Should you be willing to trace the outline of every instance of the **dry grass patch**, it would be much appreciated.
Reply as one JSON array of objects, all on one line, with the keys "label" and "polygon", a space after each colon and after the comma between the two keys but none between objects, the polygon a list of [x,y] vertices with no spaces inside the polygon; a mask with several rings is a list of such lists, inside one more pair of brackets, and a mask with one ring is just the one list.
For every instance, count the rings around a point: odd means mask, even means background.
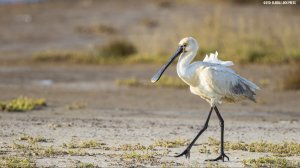
[{"label": "dry grass patch", "polygon": [[31,168],[36,167],[36,165],[32,159],[23,157],[9,156],[2,156],[0,159],[0,167],[11,168]]},{"label": "dry grass patch", "polygon": [[157,155],[153,152],[150,152],[148,151],[140,153],[133,151],[134,152],[125,153],[121,156],[125,159],[140,161],[150,161],[155,159],[155,157],[153,156]]},{"label": "dry grass patch", "polygon": [[42,63],[60,63],[79,64],[97,64],[99,61],[96,56],[88,52],[78,51],[57,51],[50,50],[46,51],[40,52],[33,54],[32,59],[33,62]]},{"label": "dry grass patch", "polygon": [[127,59],[129,59],[132,55],[136,54],[137,50],[133,44],[128,41],[124,40],[116,40],[110,42],[103,46],[98,46],[91,50],[87,51],[54,51],[52,50],[40,52],[33,54],[32,59],[33,62],[42,63],[48,63],[79,64],[87,64],[91,65],[95,64],[122,64],[127,63]]},{"label": "dry grass patch", "polygon": [[76,164],[76,168],[96,168],[99,166],[97,166],[92,163],[91,163],[80,162]]},{"label": "dry grass patch", "polygon": [[160,159],[162,155],[152,151],[146,151],[138,152],[133,151],[129,152],[126,152],[122,154],[109,154],[107,155],[113,158],[118,158],[121,160],[112,166],[123,167],[143,167],[146,165],[156,166],[160,166],[162,163],[160,160]]},{"label": "dry grass patch", "polygon": [[71,142],[67,144],[65,143],[64,142],[63,147],[65,147],[70,149],[79,148],[90,148],[95,149],[103,147],[103,146],[107,144],[103,143],[99,142],[101,141],[93,140],[84,140],[86,141],[82,141],[75,143],[77,142]]},{"label": "dry grass patch", "polygon": [[157,147],[173,148],[174,148],[187,145],[188,143],[188,141],[183,139],[179,139],[175,140],[159,140],[155,141],[154,145],[152,146],[156,147],[159,146]]},{"label": "dry grass patch", "polygon": [[198,149],[199,152],[202,153],[211,153],[211,152],[210,148],[203,144],[201,144]]},{"label": "dry grass patch", "polygon": [[[260,140],[262,141],[253,142],[248,144],[243,142],[225,142],[225,148],[228,149],[235,150],[239,150],[251,152],[256,152],[271,153],[275,155],[276,156],[282,156],[280,157],[287,156],[300,156],[300,144],[295,142],[294,142],[272,143],[264,141]],[[209,145],[216,148],[217,152],[220,144],[220,141],[217,140],[213,138],[209,137]]]},{"label": "dry grass patch", "polygon": [[[23,156],[30,157],[52,157],[69,155],[72,156],[86,156],[88,153],[85,152],[80,149],[68,149],[56,148],[52,146],[45,147],[38,145],[35,141],[31,141],[32,138],[29,138],[24,136],[23,138],[22,136],[22,140],[29,142],[27,143],[21,143],[23,144],[13,143],[11,146],[12,149],[19,154]],[[36,167],[32,160],[26,158],[10,157],[4,157],[0,158],[0,167],[21,167],[19,168],[26,167]],[[94,146],[95,143],[88,142],[90,143],[84,143],[82,147],[89,147]],[[83,164],[78,164],[82,167],[86,167],[89,165]],[[89,156],[91,155],[90,153]]]},{"label": "dry grass patch", "polygon": [[283,167],[287,167],[291,168],[295,167],[295,168],[300,166],[300,162],[292,161],[288,160],[284,158],[272,157],[261,157],[257,159],[251,159],[243,160],[243,163],[245,167],[257,168],[266,167],[277,167],[275,168]]},{"label": "dry grass patch", "polygon": [[233,150],[242,150],[252,152],[257,152],[272,153],[276,156],[300,156],[300,144],[295,142],[284,142],[279,144],[271,143],[264,141],[260,141],[256,142],[253,142],[249,144],[243,143],[236,143],[228,142],[225,144],[225,148],[226,147]]},{"label": "dry grass patch", "polygon": [[30,141],[30,143],[43,142],[47,142],[47,139],[41,136],[37,136],[35,137],[24,134],[25,135],[20,136],[18,139],[18,140],[23,141]]},{"label": "dry grass patch", "polygon": [[147,147],[139,143],[137,144],[126,144],[120,145],[120,146],[116,148],[116,150],[131,151],[141,150],[145,150],[152,149],[152,146]]},{"label": "dry grass patch", "polygon": [[12,149],[22,153],[23,155],[28,156],[40,156],[44,157],[61,156],[66,155],[77,156],[81,156],[86,155],[86,152],[79,150],[71,149],[67,149],[67,150],[59,148],[55,148],[52,146],[45,147],[41,146],[35,142],[33,141],[28,141],[28,143],[23,144],[19,144],[14,142],[11,146]]},{"label": "dry grass patch", "polygon": [[55,149],[51,146],[51,147],[44,148],[35,143],[27,144],[21,144],[13,143],[11,147],[13,148],[11,149],[17,150],[25,155],[30,156],[43,156],[47,157],[57,155],[63,155],[66,154],[62,151]]},{"label": "dry grass patch", "polygon": [[[180,139],[172,141],[170,140],[158,140],[156,141],[152,144],[148,146],[141,145],[140,143],[134,144],[127,144],[121,145],[117,147],[112,147],[111,149],[118,151],[124,151],[124,153],[120,154],[109,154],[109,156],[115,158],[119,158],[122,162],[124,161],[126,166],[133,165],[142,165],[146,164],[146,165],[150,164],[153,166],[163,165],[167,166],[166,162],[164,162],[160,160],[163,156],[167,156],[170,152],[170,150],[161,148],[162,147],[167,147],[165,148],[183,146],[181,145],[185,144],[185,140]],[[177,165],[181,165],[174,162],[170,162],[167,164]],[[124,166],[124,164],[121,165]]]},{"label": "dry grass patch", "polygon": [[[261,5],[261,2],[252,4],[253,0],[230,0],[228,5],[214,5],[220,3],[218,0],[214,3],[199,2],[194,0],[184,1],[157,0],[150,2],[161,8],[167,8],[170,12],[165,13],[168,19],[160,18],[143,18],[135,20],[147,28],[140,28],[136,29],[137,25],[133,23],[126,28],[130,29],[124,33],[120,28],[118,38],[128,39],[135,49],[141,52],[132,52],[132,45],[127,45],[131,55],[137,55],[129,62],[134,63],[161,63],[161,58],[167,59],[174,51],[170,48],[175,48],[181,38],[188,36],[193,36],[199,41],[200,49],[197,59],[203,59],[206,54],[218,50],[220,54],[220,59],[227,60],[231,60],[237,63],[264,63],[268,64],[281,63],[290,63],[296,61],[300,61],[300,51],[299,47],[300,33],[300,24],[295,16],[298,14],[296,4],[288,11],[283,8],[272,8],[273,13]],[[76,27],[76,31],[83,33],[106,34],[114,34],[117,30],[110,25],[100,24],[93,25],[85,25]],[[128,63],[127,59],[117,60],[107,57],[101,61],[95,60],[96,64],[103,63],[101,64],[113,63],[124,64]],[[183,15],[180,11],[174,12],[178,6],[191,10]],[[237,5],[245,2],[251,2],[251,5],[247,5],[247,11]],[[119,46],[116,51],[109,49],[109,55],[122,48]],[[91,52],[97,56],[99,52],[97,48]],[[161,29],[157,28],[152,32],[149,28],[161,26]],[[185,23],[178,22],[178,20],[185,20]],[[80,55],[90,55],[90,53],[86,54],[81,53]],[[93,64],[94,60],[87,63]],[[50,60],[46,57],[45,61]],[[110,21],[114,21],[112,17]],[[171,7],[176,5],[176,8]],[[71,54],[76,55],[76,52]],[[162,9],[158,11],[167,10]],[[156,57],[154,60],[152,56]]]},{"label": "dry grass patch", "polygon": [[222,165],[218,163],[214,163],[210,162],[206,164],[205,163],[205,168],[228,168],[228,166]]},{"label": "dry grass patch", "polygon": [[[185,2],[173,1],[154,1],[158,4],[171,4],[188,7],[191,11],[185,15],[177,14],[170,15],[167,22],[173,25],[168,31],[158,29],[150,35],[144,36],[136,35],[132,41],[135,42],[139,50],[150,55],[159,55],[169,57],[174,52],[168,49],[172,43],[175,51],[175,46],[181,38],[188,36],[195,37],[198,41],[200,46],[200,50],[196,60],[202,60],[206,53],[218,51],[222,60],[231,60],[235,63],[263,63],[268,64],[289,63],[300,60],[300,50],[298,46],[300,37],[300,23],[296,21],[295,15],[297,15],[296,10],[292,10],[288,13],[282,8],[273,9],[277,13],[276,17],[272,12],[268,13],[266,9],[261,6],[261,2],[256,2],[257,5],[247,5],[248,10],[244,10],[236,5],[217,5],[207,4],[211,8],[198,11],[194,7],[202,3],[194,0]],[[241,0],[232,0],[233,4],[245,2]],[[178,20],[185,20],[185,23],[178,22]],[[254,0],[246,0],[246,2],[254,2]],[[281,23],[280,25],[273,21],[275,20]],[[147,45],[138,42],[147,42]],[[272,17],[274,20],[267,20]],[[191,19],[186,20],[187,17]],[[294,7],[292,9],[298,9]],[[167,54],[161,54],[167,52]]]}]

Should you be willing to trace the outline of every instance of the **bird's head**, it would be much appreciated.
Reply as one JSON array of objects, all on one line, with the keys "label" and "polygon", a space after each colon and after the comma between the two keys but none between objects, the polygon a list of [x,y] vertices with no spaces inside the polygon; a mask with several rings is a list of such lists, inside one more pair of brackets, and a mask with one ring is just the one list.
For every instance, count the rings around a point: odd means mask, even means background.
[{"label": "bird's head", "polygon": [[198,49],[198,44],[196,40],[192,37],[185,37],[187,38],[183,38],[179,43],[179,47],[182,47],[183,48],[183,52],[197,51]]},{"label": "bird's head", "polygon": [[153,83],[159,80],[161,76],[167,68],[177,57],[183,53],[188,52],[194,51],[195,53],[198,49],[198,44],[196,40],[192,37],[185,37],[187,38],[183,38],[179,43],[178,49],[176,51],[166,64],[152,77],[151,82]]}]

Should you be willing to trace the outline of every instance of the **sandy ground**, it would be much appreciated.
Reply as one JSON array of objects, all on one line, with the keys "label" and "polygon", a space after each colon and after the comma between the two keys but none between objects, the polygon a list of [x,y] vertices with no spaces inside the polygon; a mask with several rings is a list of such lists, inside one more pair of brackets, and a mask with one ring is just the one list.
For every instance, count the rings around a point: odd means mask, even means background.
[{"label": "sandy ground", "polygon": [[[208,104],[196,96],[191,95],[188,89],[148,88],[139,87],[131,88],[116,85],[115,80],[135,76],[141,79],[148,80],[158,67],[141,65],[129,67],[123,66],[117,68],[112,66],[86,67],[71,66],[67,67],[59,66],[54,69],[50,66],[36,67],[2,67],[0,71],[1,85],[0,83],[1,101],[23,95],[34,97],[42,97],[47,99],[48,107],[30,112],[4,112],[0,114],[1,126],[1,155],[14,155],[16,151],[11,148],[13,143],[24,143],[17,139],[24,134],[36,137],[41,136],[47,138],[47,142],[39,142],[43,146],[51,146],[62,149],[63,143],[77,142],[87,140],[98,140],[112,148],[124,144],[141,144],[147,146],[160,139],[169,140],[184,139],[191,140],[205,121],[209,108]],[[238,141],[251,142],[261,140],[272,142],[294,141],[299,142],[300,137],[299,104],[300,92],[278,90],[273,84],[279,81],[267,74],[275,71],[279,74],[287,68],[283,66],[278,67],[270,71],[270,67],[256,66],[237,66],[236,69],[243,75],[254,79],[258,84],[261,79],[269,80],[270,84],[264,85],[258,95],[258,103],[254,103],[245,101],[237,104],[225,104],[219,107],[225,119],[225,140],[234,142]],[[204,160],[208,158],[217,157],[216,153],[200,153],[197,145],[207,143],[209,136],[219,139],[220,131],[216,115],[213,115],[209,128],[197,142],[191,153],[191,159],[179,158],[174,158],[175,153],[181,152],[185,146],[174,148],[162,148],[168,152],[162,156],[158,156],[151,162],[130,161],[122,159],[122,154],[131,152],[102,149],[82,149],[89,154],[83,156],[55,155],[50,157],[32,156],[39,167],[64,167],[75,166],[79,162],[92,163],[99,166],[128,166],[133,165],[160,166],[164,163],[175,166],[190,166],[209,165]],[[231,161],[219,164],[231,167],[241,167],[243,159],[272,155],[265,153],[254,153],[238,151],[227,151]],[[70,110],[66,107],[73,103],[81,103],[87,106],[81,109]],[[167,73],[172,75],[175,67],[172,67]],[[298,160],[292,156],[291,160]],[[16,153],[22,156],[22,152]],[[265,75],[271,77],[266,79]]]}]

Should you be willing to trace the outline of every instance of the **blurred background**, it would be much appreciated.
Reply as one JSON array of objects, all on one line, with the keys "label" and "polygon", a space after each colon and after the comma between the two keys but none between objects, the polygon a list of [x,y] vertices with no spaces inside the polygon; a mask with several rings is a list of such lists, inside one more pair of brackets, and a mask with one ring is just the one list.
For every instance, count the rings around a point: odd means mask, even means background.
[{"label": "blurred background", "polygon": [[[105,109],[125,108],[150,110],[155,109],[179,109],[177,108],[196,110],[200,101],[187,92],[187,87],[177,78],[174,65],[157,85],[150,85],[149,79],[174,51],[180,39],[187,36],[193,36],[199,41],[200,49],[196,59],[201,60],[208,53],[218,51],[220,59],[235,61],[234,69],[259,85],[262,89],[256,105],[264,109],[275,108],[280,111],[285,110],[295,111],[299,101],[300,75],[299,65],[300,57],[300,32],[299,5],[264,5],[262,1],[244,1],[236,0],[220,1],[216,0],[209,2],[192,0],[184,1],[154,0],[150,1],[128,0],[116,1],[84,0],[0,0],[0,30],[1,100],[5,101],[20,96],[42,97],[55,107],[60,107],[73,102],[82,102],[90,107]],[[185,92],[185,102],[173,107],[165,106],[163,102],[169,101],[166,96],[175,97],[173,101],[182,102],[181,97],[173,96],[181,94]],[[159,92],[165,92],[165,99],[154,95]]]},{"label": "blurred background", "polygon": [[[155,0],[151,1],[111,1],[75,0],[71,1],[65,0],[61,1],[57,0],[1,0],[1,59],[5,60],[16,59],[31,59],[33,54],[36,61],[76,62],[76,57],[80,63],[90,62],[88,57],[109,57],[108,55],[121,56],[118,50],[131,50],[125,52],[123,56],[129,56],[133,58],[126,58],[121,62],[148,63],[155,63],[161,61],[161,57],[165,57],[172,52],[181,38],[188,36],[193,36],[200,42],[200,56],[218,50],[222,59],[228,59],[238,63],[289,63],[299,60],[299,39],[300,35],[299,10],[298,5],[262,5],[263,1],[250,0],[246,1],[233,0],[221,1],[214,0],[210,2],[192,0],[182,1]],[[117,40],[122,43],[112,51],[117,53],[101,53],[102,47]],[[102,64],[106,64],[106,60],[98,60]],[[68,58],[63,57],[67,53],[71,53]]]},{"label": "blurred background", "polygon": [[[1,100],[7,100],[21,96],[42,97],[55,107],[59,107],[76,102],[82,102],[90,107],[105,109],[125,108],[150,110],[155,109],[178,109],[177,106],[194,110],[198,109],[198,102],[202,102],[188,93],[186,85],[177,78],[174,65],[157,85],[150,85],[149,80],[159,67],[166,61],[176,48],[181,38],[188,36],[193,36],[198,40],[200,47],[196,60],[202,60],[207,53],[218,51],[220,60],[231,60],[236,64],[233,68],[249,79],[257,83],[262,89],[256,106],[267,109],[271,107],[279,111],[289,109],[295,111],[299,101],[300,75],[299,65],[300,57],[300,32],[299,5],[264,5],[262,1],[249,0],[245,1],[236,0],[220,1],[216,0],[209,2],[192,0],[184,1],[155,0],[149,1],[130,0],[114,1],[90,0],[0,0],[0,30]],[[180,95],[176,100],[176,96],[185,93],[185,103],[180,103],[174,107],[165,106],[163,102],[171,101],[157,96],[156,92],[164,92],[166,96],[175,97],[173,101],[182,102]]]},{"label": "blurred background", "polygon": [[[177,122],[185,124],[194,119],[193,123],[202,124],[195,119],[202,119],[209,108],[208,103],[191,94],[188,88],[177,76],[175,62],[157,84],[151,84],[150,79],[172,54],[182,38],[189,36],[196,38],[200,46],[196,60],[202,60],[206,54],[217,51],[221,60],[231,60],[236,64],[232,68],[241,75],[257,84],[262,90],[258,92],[256,104],[246,101],[236,104],[225,104],[221,106],[225,120],[254,122],[261,121],[299,123],[300,93],[300,9],[299,1],[294,5],[264,5],[262,0],[215,0],[209,1],[187,0],[72,0],[0,0],[0,110],[6,112],[29,111],[25,113],[1,113],[2,126],[9,130],[0,134],[3,141],[10,141],[21,132],[29,134],[51,134],[54,138],[54,146],[73,138],[75,133],[78,137],[84,135],[71,129],[79,127],[86,131],[85,137],[105,137],[109,140],[122,142],[125,135],[112,131],[99,135],[96,128],[97,124],[92,125],[95,129],[90,129],[79,122],[100,123],[91,119],[99,118],[105,123],[107,118],[117,120],[127,118],[123,127],[136,123],[131,119],[141,118],[146,121],[153,119],[147,126],[155,129],[157,125],[165,127],[162,123],[175,119],[169,130],[156,133],[151,132],[144,135],[143,131],[137,130],[130,140],[134,140],[138,137],[172,136],[168,132],[175,129],[182,134],[192,131],[193,126],[187,127],[188,131],[177,129]],[[245,140],[258,138],[254,136],[236,135]],[[297,136],[277,135],[279,141],[289,136],[293,140]],[[251,127],[251,123],[246,127],[231,127],[233,131]],[[272,137],[262,131],[258,135],[264,138]],[[65,130],[60,132],[53,131],[52,127]],[[287,130],[300,130],[287,126]],[[157,124],[156,119],[166,119]],[[71,123],[70,127],[64,125],[64,123]],[[24,129],[29,124],[31,130]],[[110,127],[111,122],[102,128]],[[262,123],[261,128],[269,124]],[[275,129],[284,129],[280,125]],[[40,126],[35,125],[38,120]],[[120,127],[115,123],[115,128]],[[135,130],[140,126],[134,126]]]},{"label": "blurred background", "polygon": [[[187,36],[194,36],[198,41],[201,47],[196,58],[201,61],[207,53],[218,51],[220,60],[231,60],[236,64],[235,69],[262,87],[262,94],[267,89],[278,91],[300,89],[299,63],[300,57],[300,32],[299,5],[264,5],[262,1],[249,0],[245,1],[235,0],[222,1],[214,0],[209,2],[192,0],[184,1],[153,0],[149,1],[128,0],[120,1],[84,0],[0,0],[0,54],[2,95],[3,99],[11,98],[20,95],[33,94],[30,90],[38,92],[41,96],[48,97],[53,93],[49,89],[72,86],[76,89],[93,89],[102,86],[104,90],[113,87],[137,87],[142,90],[150,90],[156,87],[150,86],[148,80],[158,68],[163,64],[175,50],[180,39]],[[184,84],[177,78],[173,67],[159,85],[163,87],[185,88]],[[261,101],[265,102],[268,98],[261,97]],[[8,85],[16,90],[10,92]],[[33,86],[42,86],[40,90]],[[131,107],[131,102],[125,105]]]}]

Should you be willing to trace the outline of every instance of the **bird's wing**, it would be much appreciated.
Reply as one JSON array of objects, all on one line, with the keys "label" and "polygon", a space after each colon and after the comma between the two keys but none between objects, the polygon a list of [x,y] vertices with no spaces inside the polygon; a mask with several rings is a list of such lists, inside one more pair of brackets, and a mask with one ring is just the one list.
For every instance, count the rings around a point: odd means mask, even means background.
[{"label": "bird's wing", "polygon": [[219,64],[225,66],[230,66],[234,65],[232,61],[223,61],[218,59],[218,53],[217,51],[214,53],[210,53],[209,57],[207,54],[205,57],[203,61],[204,62],[215,64]]},{"label": "bird's wing", "polygon": [[244,96],[250,99],[251,100],[255,101],[255,91],[260,88],[255,85],[255,84],[248,80],[242,77],[237,74],[232,70],[229,68],[223,66],[217,65],[213,66],[208,66],[205,72],[205,77],[200,80],[205,80],[206,85],[215,93],[226,97],[231,97]]}]

